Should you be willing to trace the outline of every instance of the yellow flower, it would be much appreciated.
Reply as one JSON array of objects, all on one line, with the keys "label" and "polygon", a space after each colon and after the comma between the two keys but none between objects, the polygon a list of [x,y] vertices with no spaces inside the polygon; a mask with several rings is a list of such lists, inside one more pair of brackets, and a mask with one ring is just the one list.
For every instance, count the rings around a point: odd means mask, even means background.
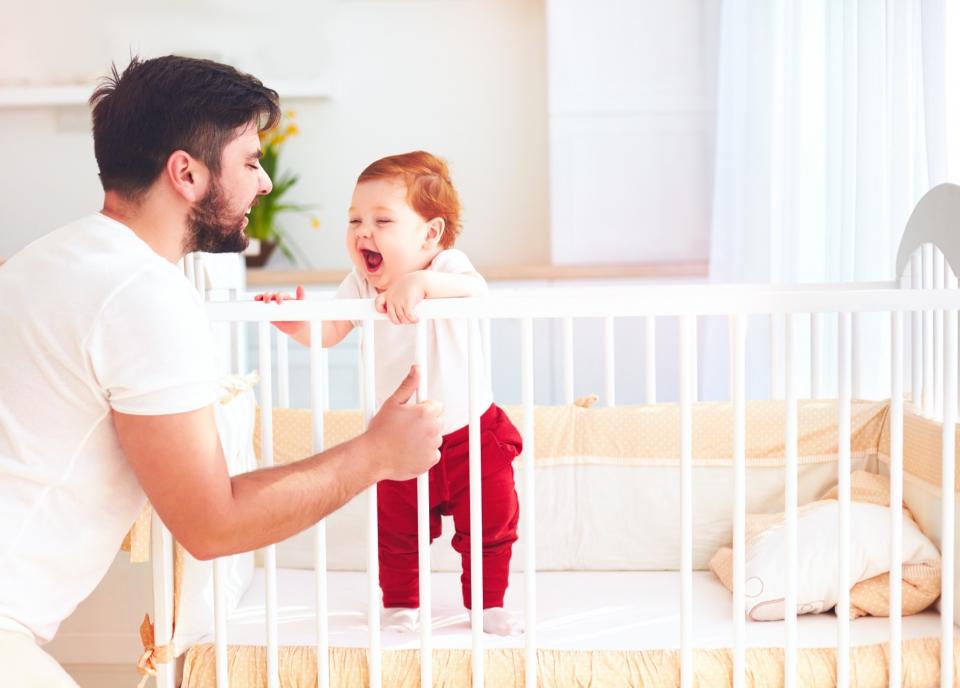
[{"label": "yellow flower", "polygon": [[284,116],[290,119],[292,119],[296,117],[296,111],[291,109],[290,110],[285,111]]},{"label": "yellow flower", "polygon": [[296,124],[289,124],[285,132],[285,136],[293,136],[299,133],[299,129]]},{"label": "yellow flower", "polygon": [[315,216],[311,218],[311,225],[314,230],[316,230],[320,228],[320,222],[319,218]]}]

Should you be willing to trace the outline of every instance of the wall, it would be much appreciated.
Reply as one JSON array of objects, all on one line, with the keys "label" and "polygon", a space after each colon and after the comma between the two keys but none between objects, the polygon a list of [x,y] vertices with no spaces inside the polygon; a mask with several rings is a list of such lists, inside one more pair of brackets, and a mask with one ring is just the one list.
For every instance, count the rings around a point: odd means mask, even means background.
[{"label": "wall", "polygon": [[587,3],[572,0],[547,0],[551,208],[551,257],[557,264],[706,261],[708,255],[713,176],[714,121],[719,13],[719,0],[679,0],[667,3],[603,0]]},{"label": "wall", "polygon": [[[46,0],[16,11],[21,28],[14,41],[7,23],[0,46],[0,86],[30,82],[90,81],[132,48],[148,54],[188,48],[192,53],[256,67],[269,86],[270,78],[316,76],[329,85],[329,98],[291,101],[303,134],[291,142],[285,163],[302,176],[289,198],[319,206],[320,230],[312,230],[306,217],[291,218],[287,226],[314,268],[348,267],[342,238],[353,181],[365,165],[381,156],[422,147],[447,157],[464,204],[465,231],[460,245],[481,266],[548,262],[547,153],[544,7],[542,0],[360,0],[275,3],[268,12],[248,0],[238,4],[209,0],[198,5],[178,0],[148,14],[139,9],[114,16],[121,4],[100,0],[84,12]],[[0,144],[8,161],[0,196],[5,228],[0,235],[0,256],[9,256],[31,240],[79,215],[98,209],[101,198],[85,107],[50,109],[0,109]],[[214,30],[209,35],[185,30],[197,22]],[[286,62],[268,58],[274,48],[289,56]],[[47,21],[52,11],[60,18],[54,27]],[[129,44],[116,37],[129,31]]]}]

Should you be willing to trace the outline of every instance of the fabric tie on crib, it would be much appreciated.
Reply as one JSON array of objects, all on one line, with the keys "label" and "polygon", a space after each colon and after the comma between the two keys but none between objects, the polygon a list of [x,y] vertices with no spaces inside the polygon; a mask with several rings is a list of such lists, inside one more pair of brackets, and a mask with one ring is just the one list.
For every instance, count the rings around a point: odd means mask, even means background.
[{"label": "fabric tie on crib", "polygon": [[157,677],[157,664],[170,662],[173,658],[172,648],[169,644],[159,647],[155,646],[155,635],[154,626],[150,619],[149,614],[146,614],[140,628],[140,635],[144,650],[136,664],[138,672],[142,677],[137,688],[144,688],[150,677]]}]

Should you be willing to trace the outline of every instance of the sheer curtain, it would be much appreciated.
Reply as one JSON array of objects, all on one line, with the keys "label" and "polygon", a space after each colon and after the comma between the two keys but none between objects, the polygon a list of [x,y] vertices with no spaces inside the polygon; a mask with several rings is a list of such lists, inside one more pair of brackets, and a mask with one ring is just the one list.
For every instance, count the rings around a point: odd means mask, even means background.
[{"label": "sheer curtain", "polygon": [[[714,198],[712,216],[710,274],[713,281],[780,283],[892,280],[899,236],[915,203],[924,192],[957,171],[948,118],[955,107],[956,58],[955,21],[957,0],[847,0],[832,2],[726,0],[721,13]],[[888,382],[881,372],[889,368],[883,317],[862,316],[855,336],[861,343],[861,365],[854,375],[863,397],[882,396]],[[727,397],[726,322],[711,320],[704,327],[704,370],[701,392],[706,399]],[[782,346],[782,323],[750,320],[749,360],[769,360],[770,348]],[[748,394],[755,397],[782,390],[782,367],[759,366],[748,374]],[[810,391],[808,319],[802,317],[797,339],[800,393]],[[831,360],[836,331],[827,317],[823,323],[825,361]],[[835,367],[825,366],[821,380],[824,395],[835,394]]]}]

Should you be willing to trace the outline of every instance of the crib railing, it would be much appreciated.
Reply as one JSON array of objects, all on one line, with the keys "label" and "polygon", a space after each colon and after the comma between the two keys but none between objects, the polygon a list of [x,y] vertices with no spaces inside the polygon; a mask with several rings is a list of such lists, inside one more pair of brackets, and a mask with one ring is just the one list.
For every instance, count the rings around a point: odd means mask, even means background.
[{"label": "crib railing", "polygon": [[[884,313],[889,317],[891,426],[890,451],[891,505],[902,503],[904,389],[916,411],[942,420],[942,518],[941,685],[950,685],[953,674],[955,473],[954,434],[957,412],[957,316],[960,300],[956,277],[932,248],[925,247],[899,284],[892,283],[791,287],[698,285],[497,292],[485,298],[428,301],[418,309],[416,360],[426,374],[426,322],[436,319],[465,319],[469,322],[470,468],[470,523],[472,532],[482,532],[478,390],[481,379],[490,375],[489,320],[519,319],[523,451],[525,668],[527,688],[537,686],[534,429],[534,321],[553,318],[562,323],[563,400],[573,401],[574,361],[573,329],[578,319],[601,319],[604,341],[604,402],[614,406],[616,381],[614,324],[617,319],[638,318],[645,322],[645,400],[656,402],[655,318],[675,320],[679,325],[680,493],[681,525],[680,659],[682,687],[693,685],[693,405],[697,400],[698,320],[707,316],[725,316],[729,327],[730,398],[733,408],[733,630],[734,683],[744,686],[746,666],[746,621],[744,592],[746,500],[746,368],[748,316],[765,316],[770,324],[771,366],[779,370],[785,406],[785,495],[788,570],[785,629],[785,685],[794,686],[797,665],[798,411],[797,341],[804,320],[810,321],[810,396],[821,396],[824,326],[836,323],[839,466],[840,597],[837,606],[837,684],[846,687],[850,678],[849,572],[851,436],[851,401],[859,394],[854,372],[862,341],[856,335],[859,318],[866,313]],[[284,303],[284,319],[311,322],[310,381],[314,452],[323,450],[323,412],[329,406],[327,362],[319,334],[322,320],[362,320],[362,400],[365,421],[374,414],[374,320],[383,319],[366,300],[309,300]],[[208,304],[209,314],[216,327],[235,327],[237,323],[257,323],[263,463],[272,464],[272,412],[274,389],[270,318],[275,312],[244,298]],[[425,475],[417,479],[421,617],[421,686],[432,686],[430,566],[427,479]],[[368,489],[368,651],[370,686],[381,686],[376,487]],[[898,686],[901,677],[902,511],[892,507],[889,640],[890,686]],[[154,559],[157,645],[168,643],[172,632],[172,543],[161,523],[155,519]],[[325,523],[315,525],[315,549],[318,686],[329,686]],[[273,546],[265,548],[268,686],[279,686],[276,556]],[[220,564],[214,562],[216,685],[227,686],[227,639]],[[471,618],[473,685],[483,685],[482,585],[473,585]],[[289,396],[286,344],[281,336],[277,351],[279,401],[285,406]],[[482,581],[481,538],[472,538],[471,580]],[[157,685],[170,688],[174,680],[170,665],[162,665]],[[191,258],[188,274],[201,282],[202,264]],[[424,398],[428,381],[422,376],[418,396]],[[770,397],[780,396],[772,383]]]}]

